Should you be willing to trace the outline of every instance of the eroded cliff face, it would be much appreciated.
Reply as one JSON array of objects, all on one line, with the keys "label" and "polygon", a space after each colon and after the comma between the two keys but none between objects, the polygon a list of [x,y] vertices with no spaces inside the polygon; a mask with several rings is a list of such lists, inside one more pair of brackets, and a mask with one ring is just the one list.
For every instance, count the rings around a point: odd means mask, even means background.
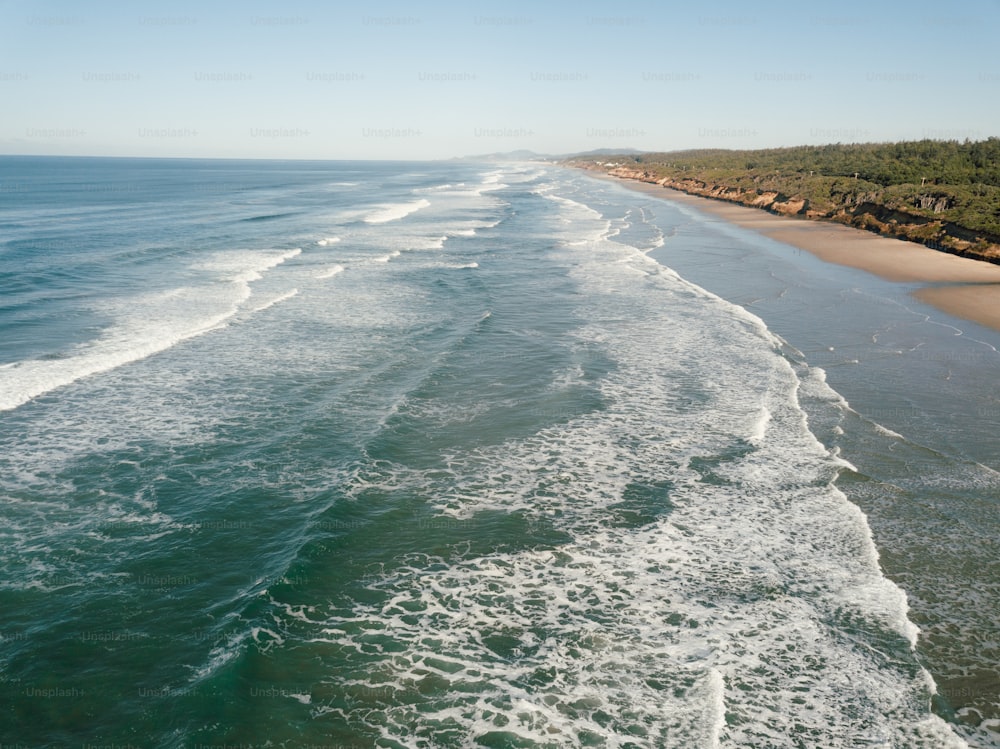
[{"label": "eroded cliff face", "polygon": [[[603,171],[618,178],[642,181],[689,194],[730,202],[766,210],[773,213],[816,220],[833,221],[885,235],[919,243],[942,251],[1000,264],[1000,237],[979,233],[946,221],[891,208],[877,202],[875,194],[860,196],[831,210],[816,210],[806,199],[773,191],[747,190],[729,185],[708,183],[695,179],[660,178],[647,170],[625,167],[604,168],[595,166],[583,167]],[[930,196],[920,196],[917,207],[925,207],[938,213],[949,207],[944,200]]]}]

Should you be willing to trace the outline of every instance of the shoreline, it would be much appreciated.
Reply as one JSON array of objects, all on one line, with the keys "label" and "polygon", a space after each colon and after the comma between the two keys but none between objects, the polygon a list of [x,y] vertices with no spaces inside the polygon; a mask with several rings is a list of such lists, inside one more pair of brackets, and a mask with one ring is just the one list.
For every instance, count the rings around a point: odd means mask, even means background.
[{"label": "shoreline", "polygon": [[[831,222],[788,216],[587,170],[590,174],[673,204],[697,209],[715,228],[697,227],[647,254],[687,279],[754,314],[773,332],[801,352],[809,367],[823,370],[825,382],[848,402],[858,421],[825,422],[814,401],[800,400],[816,439],[851,462],[863,479],[842,473],[834,483],[866,518],[884,575],[907,594],[909,620],[920,629],[917,652],[936,685],[932,713],[946,718],[969,747],[993,747],[999,730],[996,660],[978,644],[994,624],[983,612],[995,609],[996,597],[979,598],[995,584],[982,544],[996,532],[998,514],[982,497],[996,494],[996,458],[989,450],[1000,413],[991,383],[997,364],[997,336],[1000,331],[1000,267]],[[795,253],[722,231],[718,220],[803,251]],[[935,308],[914,310],[904,304],[912,297]],[[977,334],[963,319],[986,327]]]},{"label": "shoreline", "polygon": [[658,185],[587,170],[587,173],[599,179],[611,180],[627,188],[693,207],[722,220],[808,252],[826,262],[862,270],[892,282],[921,285],[910,292],[916,299],[950,315],[1000,331],[1000,265],[951,254],[908,241],[880,236],[863,230],[838,224],[778,215],[759,209],[690,194]]}]

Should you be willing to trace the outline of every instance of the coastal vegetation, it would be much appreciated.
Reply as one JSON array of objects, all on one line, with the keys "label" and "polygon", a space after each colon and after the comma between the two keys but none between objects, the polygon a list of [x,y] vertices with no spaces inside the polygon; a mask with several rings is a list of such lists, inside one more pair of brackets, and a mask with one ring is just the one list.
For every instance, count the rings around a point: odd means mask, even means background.
[{"label": "coastal vegetation", "polygon": [[567,159],[568,164],[607,172],[615,176],[651,182],[689,193],[762,208],[773,212],[836,221],[955,253],[1000,263],[1000,137],[978,141],[941,141],[927,140],[892,143],[839,144],[752,150],[711,149]]}]

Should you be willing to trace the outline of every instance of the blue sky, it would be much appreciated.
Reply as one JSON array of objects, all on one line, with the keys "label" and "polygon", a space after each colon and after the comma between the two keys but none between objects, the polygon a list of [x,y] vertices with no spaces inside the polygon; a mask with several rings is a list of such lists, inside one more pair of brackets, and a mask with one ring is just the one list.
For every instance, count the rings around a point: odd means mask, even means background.
[{"label": "blue sky", "polygon": [[979,139],[1000,134],[1000,61],[995,52],[1000,32],[1000,0],[967,0],[947,5],[938,2],[791,4],[732,2],[537,2],[335,3],[300,0],[230,4],[181,0],[163,4],[94,0],[0,0],[0,153],[275,158],[440,158],[523,149],[555,154],[609,147],[661,150],[708,147],[749,148],[816,143],[920,139]]}]

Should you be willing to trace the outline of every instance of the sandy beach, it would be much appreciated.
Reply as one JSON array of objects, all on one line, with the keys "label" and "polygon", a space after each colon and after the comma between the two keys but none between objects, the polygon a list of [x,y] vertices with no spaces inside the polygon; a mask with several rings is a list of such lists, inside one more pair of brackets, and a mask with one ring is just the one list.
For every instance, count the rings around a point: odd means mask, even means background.
[{"label": "sandy beach", "polygon": [[947,313],[1000,331],[1000,266],[944,253],[915,243],[879,236],[869,232],[841,225],[773,214],[762,210],[691,195],[657,185],[631,180],[624,180],[592,172],[596,176],[614,180],[627,187],[668,200],[689,205],[705,213],[811,253],[824,261],[860,269],[888,280],[918,286],[912,292],[916,298]]}]

